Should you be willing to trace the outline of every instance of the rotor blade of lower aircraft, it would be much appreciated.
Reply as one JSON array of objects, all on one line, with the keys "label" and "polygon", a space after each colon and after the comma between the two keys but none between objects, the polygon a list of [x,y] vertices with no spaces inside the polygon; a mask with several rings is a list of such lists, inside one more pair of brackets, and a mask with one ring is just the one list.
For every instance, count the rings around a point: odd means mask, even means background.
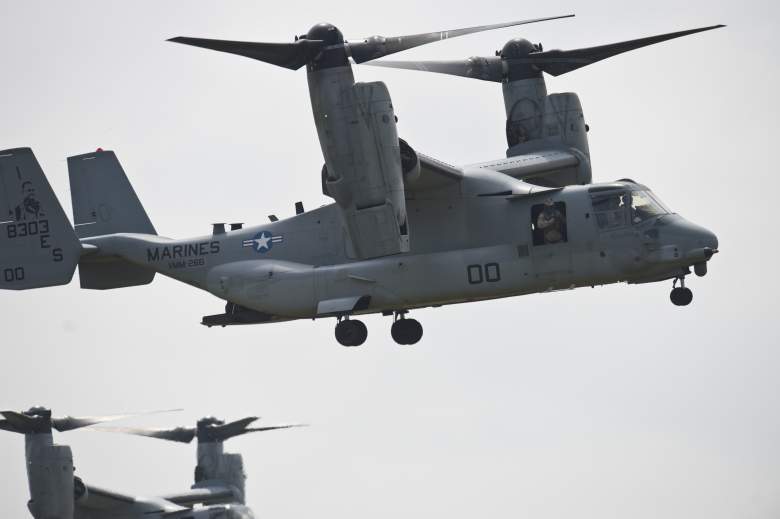
[{"label": "rotor blade of lower aircraft", "polygon": [[[14,411],[0,411],[0,415],[4,417],[9,425],[22,432],[35,426],[37,423],[36,419]],[[7,427],[6,430],[10,430]]]},{"label": "rotor blade of lower aircraft", "polygon": [[221,425],[218,425],[206,428],[208,436],[218,441],[223,441],[246,432],[247,426],[260,418],[256,417],[248,417]]},{"label": "rotor blade of lower aircraft", "polygon": [[586,48],[567,50],[552,50],[529,54],[527,58],[520,58],[520,62],[529,62],[545,72],[555,76],[563,74],[621,53],[680,37],[723,27],[726,25],[717,25],[700,28],[664,34],[616,43]]},{"label": "rotor blade of lower aircraft", "polygon": [[292,43],[275,43],[249,42],[183,37],[176,37],[168,40],[169,41],[243,56],[293,70],[297,70],[317,55],[324,46],[324,42],[317,40],[310,40],[302,39]]},{"label": "rotor blade of lower aircraft", "polygon": [[273,430],[292,428],[301,427],[308,427],[308,424],[290,424],[286,425],[281,425],[271,426],[252,428],[248,428],[244,431],[248,433],[253,432],[261,432]]},{"label": "rotor blade of lower aircraft", "polygon": [[375,61],[366,63],[366,65],[373,66],[431,72],[495,82],[501,82],[504,75],[503,63],[500,57],[474,57],[464,60],[430,61]]},{"label": "rotor blade of lower aircraft", "polygon": [[434,42],[470,34],[491,30],[557,19],[573,17],[574,13],[567,15],[533,19],[450,30],[393,37],[374,36],[361,41],[347,43],[350,54],[356,63],[361,63],[422,45]]},{"label": "rotor blade of lower aircraft", "polygon": [[21,430],[16,426],[7,420],[0,420],[0,430],[4,430],[10,432],[19,433],[23,433],[23,431]]},{"label": "rotor blade of lower aircraft", "polygon": [[171,409],[167,410],[155,411],[117,415],[94,417],[73,417],[69,416],[56,418],[52,418],[51,422],[53,427],[60,432],[64,432],[100,423],[119,420],[130,417],[155,414],[178,411],[182,409]]},{"label": "rotor blade of lower aircraft", "polygon": [[95,430],[106,432],[121,433],[147,437],[183,443],[190,443],[196,435],[196,428],[179,427],[171,429],[154,429],[127,427],[96,427]]}]

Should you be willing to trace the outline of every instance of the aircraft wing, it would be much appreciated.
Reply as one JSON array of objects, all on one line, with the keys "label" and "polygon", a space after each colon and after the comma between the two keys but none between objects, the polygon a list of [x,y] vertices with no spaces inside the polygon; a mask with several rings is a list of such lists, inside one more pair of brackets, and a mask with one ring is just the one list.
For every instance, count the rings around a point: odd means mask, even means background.
[{"label": "aircraft wing", "polygon": [[205,505],[233,503],[237,502],[241,498],[233,488],[226,486],[214,486],[210,487],[195,488],[186,492],[164,496],[163,499],[180,506],[191,507],[198,504]]},{"label": "aircraft wing", "polygon": [[551,187],[563,187],[568,185],[588,183],[591,178],[590,163],[586,156],[576,150],[565,150],[549,149],[459,167],[453,166],[418,152],[420,163],[420,174],[415,178],[409,179],[405,186],[407,192],[416,193],[447,190],[447,188],[455,186],[463,192],[488,192],[492,189],[497,192],[509,191],[517,192],[517,185],[512,183],[511,179],[523,181],[528,189],[534,186]]},{"label": "aircraft wing", "polygon": [[130,496],[86,484],[86,494],[75,502],[74,519],[105,519],[117,517],[126,517],[154,514],[168,515],[188,511],[188,507],[181,506],[163,498],[145,498]]},{"label": "aircraft wing", "polygon": [[488,170],[505,174],[528,183],[548,187],[562,187],[568,185],[589,183],[591,179],[590,163],[586,156],[576,150],[564,150],[552,149],[533,152],[465,166],[463,170],[472,171]]}]

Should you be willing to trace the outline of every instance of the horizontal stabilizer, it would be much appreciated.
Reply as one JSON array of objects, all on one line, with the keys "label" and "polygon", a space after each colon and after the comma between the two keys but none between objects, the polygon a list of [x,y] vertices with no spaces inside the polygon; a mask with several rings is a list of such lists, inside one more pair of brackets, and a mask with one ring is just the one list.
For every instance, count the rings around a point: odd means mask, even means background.
[{"label": "horizontal stabilizer", "polygon": [[31,149],[27,147],[0,151],[0,289],[26,289],[67,284],[71,280],[81,253],[81,247],[73,229]]}]

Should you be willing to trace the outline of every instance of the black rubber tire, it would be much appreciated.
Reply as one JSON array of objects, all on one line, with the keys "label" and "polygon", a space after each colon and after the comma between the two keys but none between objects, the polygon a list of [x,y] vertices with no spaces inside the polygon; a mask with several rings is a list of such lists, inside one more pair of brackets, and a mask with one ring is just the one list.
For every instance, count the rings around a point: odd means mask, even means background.
[{"label": "black rubber tire", "polygon": [[679,306],[685,306],[689,305],[692,301],[693,297],[692,291],[686,287],[676,287],[671,291],[670,295],[670,299],[674,305]]},{"label": "black rubber tire", "polygon": [[336,325],[335,332],[336,339],[342,346],[351,347],[362,345],[365,341],[367,337],[367,329],[364,323],[358,320],[343,320]]},{"label": "black rubber tire", "polygon": [[350,320],[353,324],[355,331],[355,336],[353,346],[358,346],[362,345],[366,341],[368,333],[366,325],[362,321],[358,320]]},{"label": "black rubber tire", "polygon": [[401,345],[412,345],[417,343],[422,337],[423,333],[423,329],[420,323],[414,319],[399,319],[392,324],[391,331],[391,335],[396,342]]}]

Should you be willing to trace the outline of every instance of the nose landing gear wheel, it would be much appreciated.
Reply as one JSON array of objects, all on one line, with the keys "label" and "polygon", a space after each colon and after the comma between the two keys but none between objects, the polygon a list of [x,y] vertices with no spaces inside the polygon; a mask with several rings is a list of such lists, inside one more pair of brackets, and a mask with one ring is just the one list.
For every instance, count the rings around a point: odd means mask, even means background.
[{"label": "nose landing gear wheel", "polygon": [[680,279],[681,286],[677,287],[676,284],[677,280],[676,279],[673,285],[673,289],[670,294],[670,299],[674,305],[679,306],[685,306],[689,305],[692,301],[693,295],[691,290],[684,286],[684,280]]},{"label": "nose landing gear wheel", "polygon": [[412,345],[418,342],[421,338],[423,334],[423,329],[420,323],[414,319],[407,319],[402,317],[394,322],[391,328],[391,334],[396,343],[403,345]]},{"label": "nose landing gear wheel", "polygon": [[341,321],[336,325],[335,332],[335,336],[338,342],[342,345],[348,347],[360,346],[364,343],[367,337],[367,329],[363,321],[346,319]]}]

